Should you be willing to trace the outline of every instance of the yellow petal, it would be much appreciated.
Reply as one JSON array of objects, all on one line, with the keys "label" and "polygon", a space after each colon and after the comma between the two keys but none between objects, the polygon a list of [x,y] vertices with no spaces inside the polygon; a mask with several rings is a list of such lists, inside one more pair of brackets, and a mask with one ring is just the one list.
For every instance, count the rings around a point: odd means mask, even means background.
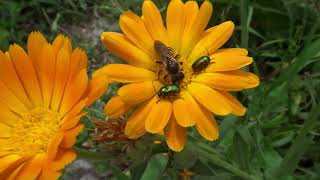
[{"label": "yellow petal", "polygon": [[180,0],[171,0],[168,6],[166,19],[167,19],[166,23],[167,25],[167,29],[170,47],[171,47],[177,52],[175,53],[179,53],[181,42],[182,44],[181,39],[183,34],[185,21],[184,6],[183,2]]},{"label": "yellow petal", "polygon": [[83,69],[71,80],[69,84],[66,85],[66,87],[63,98],[61,103],[61,107],[59,111],[62,115],[64,115],[71,110],[72,107],[79,101],[86,89],[88,84],[88,78],[87,74],[86,69]]},{"label": "yellow petal", "polygon": [[63,133],[60,132],[56,134],[55,133],[54,137],[52,137],[48,145],[47,152],[47,158],[51,160],[55,159],[57,154],[57,152],[59,148],[59,146],[62,142],[63,137]]},{"label": "yellow petal", "polygon": [[127,37],[122,34],[114,32],[104,32],[101,37],[104,44],[106,48],[112,52],[115,55],[121,58],[127,62],[131,65],[148,69],[154,69],[155,65],[154,62],[150,56],[133,44],[132,43]]},{"label": "yellow petal", "polygon": [[246,111],[246,108],[233,96],[229,93],[224,91],[219,91],[220,94],[224,96],[227,101],[232,108],[233,109],[232,112],[234,115],[241,116],[245,115]]},{"label": "yellow petal", "polygon": [[[204,1],[200,8],[199,12],[198,13],[194,12],[198,10],[196,8],[197,6],[193,4],[197,2],[195,2],[190,1],[186,3],[186,10],[185,8],[186,16],[186,21],[185,30],[183,36],[182,44],[182,48],[181,52],[182,56],[188,56],[188,55],[191,51],[198,40],[200,39],[201,35],[205,29],[211,17],[213,9],[212,4],[208,1]],[[193,13],[197,13],[196,18],[191,14]],[[188,21],[192,21],[193,22],[188,22]],[[189,14],[191,15],[186,15]]]},{"label": "yellow petal", "polygon": [[64,35],[61,34],[57,36],[53,42],[52,45],[55,52],[56,55],[60,49],[66,49],[70,54],[72,51],[72,47],[70,39]]},{"label": "yellow petal", "polygon": [[222,49],[219,49],[215,51],[214,51],[213,55],[224,55],[228,56],[226,55],[233,56],[246,56],[248,55],[248,51],[246,49],[242,48],[226,48]]},{"label": "yellow petal", "polygon": [[154,3],[150,0],[145,0],[142,7],[142,11],[144,19],[143,19],[147,28],[147,29],[151,36],[153,40],[159,40],[166,44],[168,43],[167,40],[167,32],[162,20],[162,18],[160,12]]},{"label": "yellow petal", "polygon": [[253,61],[254,60],[250,57],[244,56],[224,55],[218,54],[213,54],[210,58],[212,63],[206,68],[205,72],[209,72],[228,71],[237,70],[252,63]]},{"label": "yellow petal", "polygon": [[38,53],[42,51],[42,47],[46,44],[48,44],[48,43],[44,36],[39,32],[31,32],[28,38],[27,46],[28,48],[28,53],[32,61],[36,71],[40,68],[39,67],[41,60],[40,55],[42,54]]},{"label": "yellow petal", "polygon": [[203,83],[213,88],[226,91],[238,91],[244,89],[253,88],[259,85],[259,78],[254,74],[249,72],[245,72],[240,70],[235,70],[237,71],[220,72],[212,73],[203,73],[196,76],[193,80],[193,81]]},{"label": "yellow petal", "polygon": [[11,61],[0,49],[0,78],[1,80],[22,103],[26,105],[26,107],[31,108],[33,105],[27,96],[23,86],[17,74]]},{"label": "yellow petal", "polygon": [[156,80],[158,78],[156,73],[153,72],[146,69],[136,67],[124,64],[109,64],[99,69],[94,73],[93,77],[100,76],[106,76],[111,80],[124,83],[130,83],[148,81]]},{"label": "yellow petal", "polygon": [[148,100],[144,103],[135,111],[133,113],[129,118],[126,124],[125,131],[126,136],[131,139],[136,139],[140,137],[145,134],[146,130],[145,129],[145,124],[146,118],[154,105],[155,105],[158,99],[156,96],[150,100]]},{"label": "yellow petal", "polygon": [[77,137],[82,130],[83,130],[84,126],[84,125],[81,124],[77,126],[72,129],[68,130],[69,131],[64,132],[64,135],[61,143],[61,147],[66,148],[70,148],[75,144],[76,140]]},{"label": "yellow petal", "polygon": [[181,97],[174,100],[173,103],[173,110],[175,118],[175,122],[176,120],[178,124],[183,127],[189,127],[194,126],[197,120],[194,116],[191,109],[193,109],[195,104],[194,105],[192,96],[185,91],[182,91],[180,94]]},{"label": "yellow petal", "polygon": [[40,174],[42,167],[44,159],[45,154],[38,154],[40,155],[36,155],[31,159],[27,162],[25,164],[16,176],[15,179],[16,180],[31,180],[36,179],[36,177]]},{"label": "yellow petal", "polygon": [[38,76],[39,77],[40,85],[42,92],[43,101],[44,107],[48,108],[51,102],[51,99],[54,85],[55,77],[56,56],[55,54],[52,46],[48,44],[47,44],[43,46],[40,58],[41,59]]},{"label": "yellow petal", "polygon": [[192,82],[192,83],[189,84],[187,88],[189,93],[201,104],[212,112],[218,115],[227,115],[231,113],[232,109],[230,105],[225,101],[223,96],[220,93],[213,89],[202,84]]},{"label": "yellow petal", "polygon": [[106,115],[112,118],[116,119],[123,115],[124,113],[128,112],[129,108],[130,110],[132,106],[133,105],[125,103],[120,96],[115,96],[111,98],[105,106],[104,111]]},{"label": "yellow petal", "polygon": [[174,118],[171,118],[168,124],[165,129],[166,142],[170,149],[176,152],[178,152],[182,151],[185,145],[187,137],[186,134],[186,128],[182,127],[176,122]]},{"label": "yellow petal", "polygon": [[9,126],[13,126],[17,124],[16,123],[20,118],[17,114],[13,113],[9,108],[2,103],[0,101],[0,122],[5,124]]},{"label": "yellow petal", "polygon": [[147,81],[143,82],[137,83],[132,83],[121,87],[118,91],[118,95],[122,98],[121,99],[127,103],[132,104],[137,104],[142,102],[152,97],[156,94],[158,90],[161,86],[161,83],[158,81]]},{"label": "yellow petal", "polygon": [[204,116],[202,119],[197,122],[196,126],[195,126],[200,135],[206,139],[207,140],[212,141],[218,139],[219,133],[219,131],[218,126],[216,121],[212,115],[209,111],[202,107],[202,112]]},{"label": "yellow petal", "polygon": [[19,46],[15,44],[10,46],[9,51],[10,56],[14,65],[18,75],[21,80],[29,98],[33,101],[35,105],[40,106],[42,105],[42,99],[41,92],[36,72],[31,61],[29,57],[23,49]]},{"label": "yellow petal", "polygon": [[0,124],[0,138],[4,138],[11,137],[12,129],[13,128],[5,124],[1,123]]},{"label": "yellow petal", "polygon": [[[20,157],[22,156],[13,155],[9,155],[8,159],[7,157],[1,158],[0,163],[0,177],[4,178],[5,179],[14,178],[15,176],[20,170],[23,167],[24,163],[30,159],[30,156]],[[2,165],[4,166],[1,166]]]},{"label": "yellow petal", "polygon": [[208,54],[207,51],[208,50],[210,54],[222,46],[230,37],[231,36],[234,29],[234,23],[230,21],[228,21],[219,25],[209,34],[201,39],[195,46],[192,51],[189,57],[188,58],[188,62],[192,63],[191,64],[195,61],[200,57]]},{"label": "yellow petal", "polygon": [[59,109],[64,90],[67,82],[68,76],[69,67],[70,63],[70,54],[66,49],[62,49],[58,52],[57,56],[56,65],[55,64],[56,68],[55,78],[54,87],[52,95],[51,107],[52,109],[57,111]]},{"label": "yellow petal", "polygon": [[155,53],[154,47],[154,43],[147,29],[143,20],[137,15],[129,11],[127,11],[120,16],[119,24],[122,31],[130,40],[131,41],[138,47],[151,57],[154,57]]},{"label": "yellow petal", "polygon": [[160,100],[153,106],[146,119],[145,126],[147,132],[153,133],[157,133],[163,130],[164,128],[167,124],[170,118],[172,111],[172,103],[168,101],[162,100]]},{"label": "yellow petal", "polygon": [[21,157],[21,156],[14,154],[6,156],[0,158],[0,168],[1,170],[5,167],[20,159]]}]

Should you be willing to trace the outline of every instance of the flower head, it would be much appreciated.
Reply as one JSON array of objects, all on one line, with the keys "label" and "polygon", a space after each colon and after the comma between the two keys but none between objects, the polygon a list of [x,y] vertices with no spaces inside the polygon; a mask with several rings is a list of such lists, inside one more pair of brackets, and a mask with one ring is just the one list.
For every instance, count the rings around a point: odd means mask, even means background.
[{"label": "flower head", "polygon": [[56,179],[61,175],[61,171],[65,166],[77,157],[72,147],[76,141],[76,137],[84,127],[78,122],[84,114],[81,110],[97,99],[105,90],[106,78],[98,77],[92,80],[88,80],[87,71],[87,58],[85,52],[78,48],[72,51],[71,41],[66,37],[60,34],[50,45],[40,32],[32,32],[29,36],[27,45],[28,49],[28,53],[23,50],[19,45],[15,44],[10,46],[8,52],[4,53],[0,51],[0,140],[1,153],[0,179]]},{"label": "flower head", "polygon": [[[128,119],[125,132],[129,138],[138,138],[146,132],[155,133],[164,133],[169,147],[175,151],[182,151],[186,141],[186,128],[194,126],[203,137],[208,140],[217,140],[219,133],[217,124],[211,113],[222,115],[232,114],[241,116],[245,114],[246,110],[238,100],[228,92],[256,87],[259,83],[258,77],[251,73],[239,69],[250,64],[254,61],[249,57],[246,49],[238,48],[220,48],[230,37],[234,29],[234,23],[230,21],[225,22],[213,27],[206,29],[213,10],[212,4],[205,0],[199,8],[197,1],[188,1],[184,4],[181,0],[171,0],[167,8],[166,21],[165,27],[159,10],[151,0],[145,0],[142,7],[142,17],[129,11],[124,13],[120,17],[120,26],[122,33],[106,32],[102,33],[102,40],[106,48],[119,57],[128,62],[128,64],[110,64],[98,70],[95,75],[106,75],[112,80],[128,84],[120,88],[117,95],[106,106],[106,113],[115,116],[127,111],[129,107],[139,104],[139,106]],[[174,58],[178,62],[184,77],[178,84],[172,84],[172,79],[168,78],[168,72],[164,64],[156,62],[163,58],[155,48],[155,42],[160,42],[167,46],[167,52],[171,52],[170,59]]]}]

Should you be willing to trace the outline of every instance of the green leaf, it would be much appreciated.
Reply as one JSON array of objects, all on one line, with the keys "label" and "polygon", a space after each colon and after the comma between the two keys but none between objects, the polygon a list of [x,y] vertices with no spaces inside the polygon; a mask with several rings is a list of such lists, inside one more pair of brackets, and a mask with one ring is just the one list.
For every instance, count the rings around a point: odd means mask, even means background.
[{"label": "green leaf", "polygon": [[150,160],[141,178],[141,180],[148,180],[152,179],[154,180],[159,179],[161,178],[163,173],[166,168],[168,161],[169,157],[163,154],[155,154]]}]

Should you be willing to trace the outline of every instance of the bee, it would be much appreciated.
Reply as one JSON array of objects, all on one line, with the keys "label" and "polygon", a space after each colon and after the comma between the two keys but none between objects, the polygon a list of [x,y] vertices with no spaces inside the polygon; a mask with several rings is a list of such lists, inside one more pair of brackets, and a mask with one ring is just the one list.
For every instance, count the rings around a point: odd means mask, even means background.
[{"label": "bee", "polygon": [[202,71],[207,68],[208,65],[212,63],[210,58],[209,56],[209,52],[208,55],[203,56],[197,59],[192,65],[193,72],[198,73]]},{"label": "bee", "polygon": [[176,97],[180,92],[181,91],[180,88],[179,84],[168,84],[168,85],[161,87],[159,91],[158,92],[158,97],[162,99],[166,99]]},{"label": "bee", "polygon": [[173,84],[180,83],[184,77],[184,75],[180,68],[180,65],[175,58],[179,57],[178,56],[174,56],[174,53],[172,48],[168,47],[160,41],[156,40],[154,44],[154,47],[156,51],[160,58],[160,59],[161,60],[156,62],[162,64],[169,75],[170,75],[171,81]]}]

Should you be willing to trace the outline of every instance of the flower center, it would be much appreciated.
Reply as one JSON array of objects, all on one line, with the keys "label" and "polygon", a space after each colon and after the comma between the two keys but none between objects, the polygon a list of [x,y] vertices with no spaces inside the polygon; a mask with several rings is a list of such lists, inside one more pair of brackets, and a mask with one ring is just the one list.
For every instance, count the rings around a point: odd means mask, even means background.
[{"label": "flower center", "polygon": [[51,138],[59,129],[60,124],[61,120],[61,117],[58,112],[53,111],[42,107],[38,107],[22,115],[16,126],[14,128],[11,138],[11,144],[15,153],[22,155],[33,155],[39,153],[47,152],[47,148]]}]

